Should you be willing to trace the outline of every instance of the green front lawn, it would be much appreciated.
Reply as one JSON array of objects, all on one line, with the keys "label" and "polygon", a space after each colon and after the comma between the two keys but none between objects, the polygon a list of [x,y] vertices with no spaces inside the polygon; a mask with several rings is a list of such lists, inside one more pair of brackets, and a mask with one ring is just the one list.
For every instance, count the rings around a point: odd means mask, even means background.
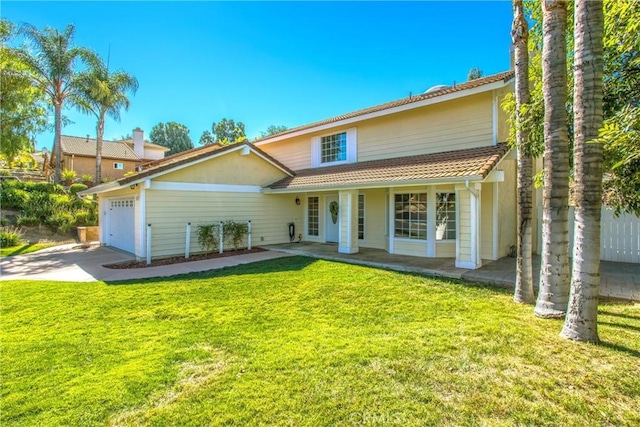
[{"label": "green front lawn", "polygon": [[34,252],[50,247],[57,245],[57,243],[53,243],[49,244],[45,243],[37,243],[33,244],[29,243],[27,243],[9,247],[4,247],[0,248],[0,258],[2,258],[17,255],[26,254]]},{"label": "green front lawn", "polygon": [[510,294],[501,290],[299,257],[240,266],[211,273],[135,283],[93,283],[1,282],[2,405],[0,414],[2,425],[224,425],[484,425],[639,425],[640,417],[640,304],[601,304],[601,346],[577,344],[558,337],[562,322],[536,319],[531,307],[512,304]]}]

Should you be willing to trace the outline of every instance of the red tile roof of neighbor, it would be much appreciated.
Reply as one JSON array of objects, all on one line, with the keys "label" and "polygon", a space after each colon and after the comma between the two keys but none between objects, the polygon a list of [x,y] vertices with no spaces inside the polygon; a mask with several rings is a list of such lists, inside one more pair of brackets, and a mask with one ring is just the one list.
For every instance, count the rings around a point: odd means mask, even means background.
[{"label": "red tile roof of neighbor", "polygon": [[360,116],[418,102],[465,90],[471,89],[485,85],[502,81],[505,83],[514,78],[514,71],[510,70],[482,78],[472,80],[462,83],[450,86],[431,92],[414,95],[397,100],[381,104],[330,118],[286,130],[286,131],[256,140],[255,143],[259,143],[277,137],[281,137],[293,133],[341,121],[347,119],[355,118]]},{"label": "red tile roof of neighbor", "polygon": [[295,176],[285,178],[265,188],[276,190],[312,189],[330,187],[366,185],[384,185],[406,183],[413,181],[422,181],[450,179],[455,182],[467,178],[485,178],[509,150],[508,144],[502,144],[477,148],[421,155],[369,161],[300,170],[295,172]]}]

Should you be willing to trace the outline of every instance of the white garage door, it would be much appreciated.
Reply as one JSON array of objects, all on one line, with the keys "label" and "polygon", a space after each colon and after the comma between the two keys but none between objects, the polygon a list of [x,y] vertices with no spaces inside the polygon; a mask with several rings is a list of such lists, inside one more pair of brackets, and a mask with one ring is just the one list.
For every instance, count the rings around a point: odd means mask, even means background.
[{"label": "white garage door", "polygon": [[109,213],[110,217],[108,233],[110,237],[109,241],[109,245],[131,253],[135,253],[135,219],[134,198],[128,198],[124,199],[111,199],[109,207],[110,209]]}]

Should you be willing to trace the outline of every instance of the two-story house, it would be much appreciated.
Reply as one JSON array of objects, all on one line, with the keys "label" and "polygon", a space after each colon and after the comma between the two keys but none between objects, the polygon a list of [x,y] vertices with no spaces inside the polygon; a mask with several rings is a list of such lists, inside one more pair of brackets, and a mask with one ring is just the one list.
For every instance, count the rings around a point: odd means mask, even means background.
[{"label": "two-story house", "polygon": [[[139,257],[162,257],[185,253],[185,226],[231,219],[236,221],[251,220],[253,241],[257,245],[290,242],[289,223],[305,241],[335,243],[338,253],[355,253],[362,247],[382,249],[392,254],[455,258],[457,267],[478,268],[484,259],[493,260],[505,256],[516,241],[516,156],[507,148],[508,124],[500,104],[506,93],[513,90],[513,72],[510,71],[452,86],[437,86],[423,93],[295,128],[251,143],[203,147],[153,162],[140,172],[83,192],[99,194],[102,243],[132,252]],[[201,251],[195,240],[191,239],[191,252]]]},{"label": "two-story house", "polygon": [[[102,177],[106,180],[119,179],[129,172],[133,172],[142,165],[163,158],[170,149],[144,140],[144,133],[139,127],[133,130],[131,138],[120,140],[103,140],[102,151]],[[88,136],[81,137],[61,135],[62,168],[75,171],[78,177],[84,174],[95,175],[96,166],[97,140]],[[56,159],[51,158],[51,166]]]}]

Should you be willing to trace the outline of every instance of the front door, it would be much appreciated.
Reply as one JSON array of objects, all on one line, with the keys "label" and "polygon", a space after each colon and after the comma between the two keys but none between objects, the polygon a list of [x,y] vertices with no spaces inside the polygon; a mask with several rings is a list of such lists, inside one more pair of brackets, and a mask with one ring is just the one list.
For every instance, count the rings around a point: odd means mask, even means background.
[{"label": "front door", "polygon": [[339,219],[338,196],[327,196],[325,202],[325,217],[326,241],[331,242],[338,243],[339,239]]}]

